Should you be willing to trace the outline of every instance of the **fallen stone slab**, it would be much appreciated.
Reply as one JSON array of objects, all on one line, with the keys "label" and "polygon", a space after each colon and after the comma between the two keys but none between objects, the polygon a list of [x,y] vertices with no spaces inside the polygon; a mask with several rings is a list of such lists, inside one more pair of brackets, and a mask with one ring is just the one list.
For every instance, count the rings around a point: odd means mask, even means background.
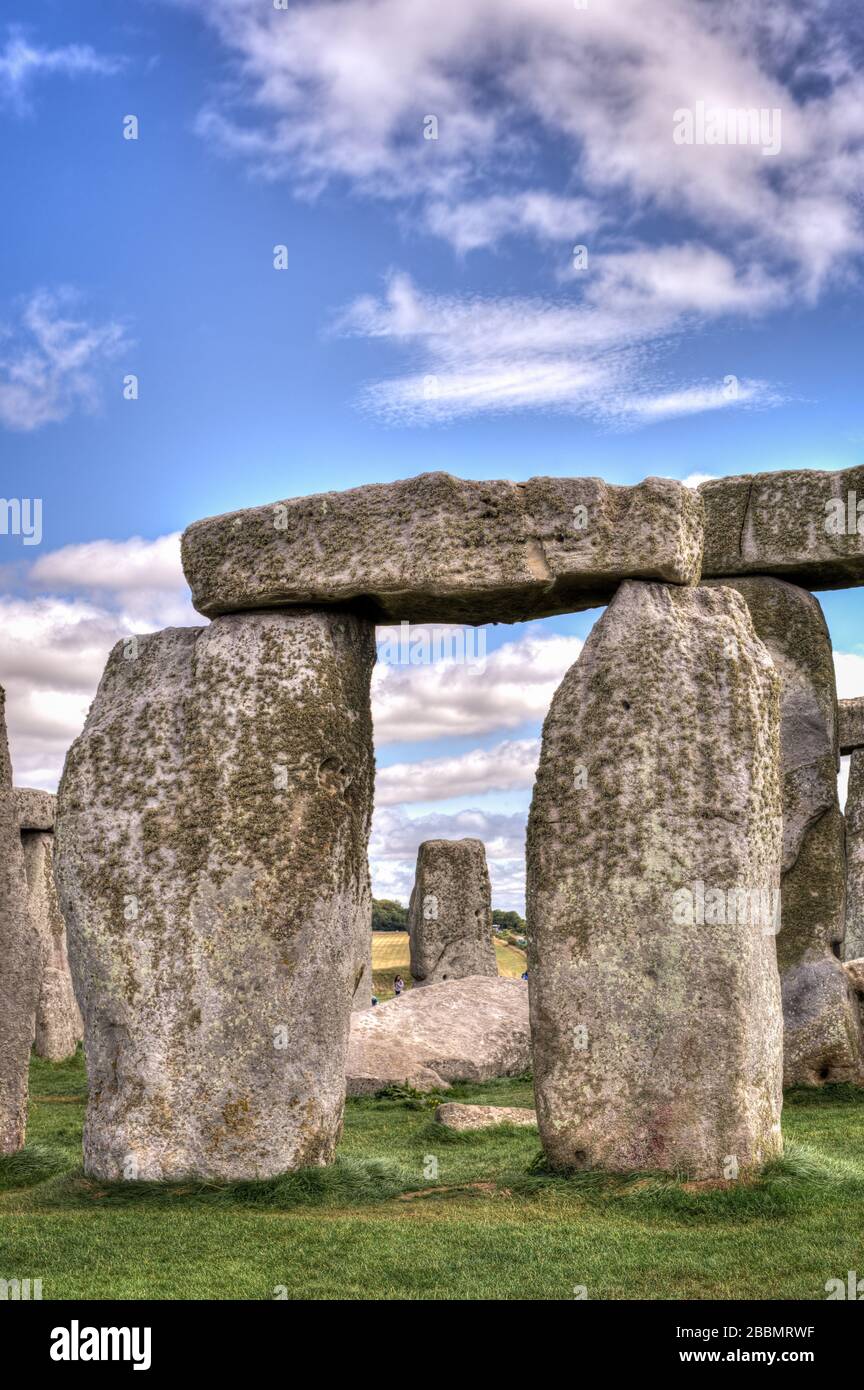
[{"label": "fallen stone slab", "polygon": [[75,983],[85,1022],[89,1096],[84,1137],[84,1170],[102,1179],[259,1178],[332,1160],[341,1131],[351,1003],[368,954],[370,909],[367,852],[374,768],[369,687],[376,649],[372,625],[348,614],[301,611],[229,615],[204,628],[175,628],[115,646],[81,735],[69,750],[58,797],[57,878]]},{"label": "fallen stone slab", "polygon": [[546,1158],[555,1169],[682,1170],[701,1180],[755,1169],[782,1151],[782,1011],[773,926],[779,896],[782,842],[779,728],[779,678],[740,595],[725,587],[682,588],[629,582],[622,585],[556,692],[545,725],[527,835],[527,902],[530,1011],[538,1124]]},{"label": "fallen stone slab", "polygon": [[505,1124],[523,1127],[536,1126],[537,1118],[535,1109],[519,1107],[502,1107],[452,1103],[445,1103],[436,1107],[435,1120],[441,1125],[452,1130],[462,1132],[486,1129]]},{"label": "fallen stone slab", "polygon": [[862,1042],[858,1009],[838,958],[846,929],[846,830],[837,791],[837,709],[835,672],[829,632],[818,599],[798,586],[774,578],[757,577],[719,582],[738,591],[747,603],[756,633],[769,651],[781,681],[781,762],[784,822],[782,907],[777,946],[784,1010],[784,1085],[820,1085],[830,1082],[859,1082],[862,1069]]},{"label": "fallen stone slab", "polygon": [[519,980],[478,976],[412,989],[396,999],[352,1015],[346,1074],[348,1096],[371,1095],[393,1084],[404,1085],[420,1091],[447,1089],[452,1081],[486,1081],[496,1077],[522,1074],[530,1065],[527,985]]},{"label": "fallen stone slab", "polygon": [[465,838],[460,840],[432,840],[421,843],[418,852],[415,880],[409,903],[408,921],[411,972],[414,982],[421,986],[477,975],[498,976],[498,970],[493,938],[491,891],[484,844],[479,839]]},{"label": "fallen stone slab", "polygon": [[526,482],[462,480],[440,471],[401,481],[300,498],[194,522],[182,537],[183,564],[196,609],[207,616],[241,610],[312,604],[348,606],[379,623],[402,621],[481,624],[514,621],[589,608],[606,603],[622,579],[636,577],[686,584],[699,580],[702,543],[702,505],[697,492],[669,479],[651,478],[635,486],[614,486],[596,478],[533,478]]},{"label": "fallen stone slab", "polygon": [[15,787],[14,793],[18,817],[19,827],[22,831],[42,831],[46,832],[54,830],[56,799],[54,794],[38,789]]},{"label": "fallen stone slab", "polygon": [[707,481],[698,488],[705,506],[705,546],[702,572],[704,577],[762,574],[783,578],[807,588],[827,589],[864,585],[864,466],[838,471],[800,470],[744,475]]},{"label": "fallen stone slab", "polygon": [[5,693],[0,686],[0,1155],[16,1153],[25,1143],[28,1096],[28,1073],[42,965],[42,947],[28,911],[26,875],[8,747],[5,714]]},{"label": "fallen stone slab", "polygon": [[839,735],[840,751],[842,755],[852,754],[856,749],[864,749],[864,696],[839,701]]}]

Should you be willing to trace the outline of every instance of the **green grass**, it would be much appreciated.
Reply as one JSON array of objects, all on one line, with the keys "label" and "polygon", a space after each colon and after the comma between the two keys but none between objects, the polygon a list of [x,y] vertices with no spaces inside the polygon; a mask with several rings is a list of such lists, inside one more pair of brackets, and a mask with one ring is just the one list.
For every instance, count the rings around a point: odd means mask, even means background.
[{"label": "green grass", "polygon": [[[256,1183],[108,1184],[83,1178],[79,1164],[85,1081],[81,1056],[60,1066],[33,1060],[30,1138],[22,1153],[0,1161],[0,1277],[42,1278],[44,1298],[270,1299],[282,1287],[295,1299],[569,1299],[576,1285],[586,1285],[590,1299],[824,1298],[825,1280],[864,1270],[864,1095],[846,1086],[789,1093],[784,1116],[787,1154],[756,1182],[710,1186],[650,1174],[624,1179],[589,1172],[561,1178],[544,1171],[536,1130],[512,1128],[457,1136],[434,1123],[434,1100],[403,1091],[348,1103],[344,1136],[336,1165]],[[453,1088],[447,1098],[510,1105],[532,1105],[530,1079],[513,1079]]]}]

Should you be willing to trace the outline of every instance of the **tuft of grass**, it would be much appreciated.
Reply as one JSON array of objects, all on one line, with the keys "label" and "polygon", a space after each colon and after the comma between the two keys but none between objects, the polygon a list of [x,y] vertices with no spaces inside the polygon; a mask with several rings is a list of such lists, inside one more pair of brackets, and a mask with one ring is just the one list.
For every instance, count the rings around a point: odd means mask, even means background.
[{"label": "tuft of grass", "polygon": [[521,1126],[506,1122],[473,1130],[455,1130],[432,1119],[422,1131],[423,1137],[427,1139],[431,1145],[438,1144],[483,1147],[491,1136],[498,1140],[516,1139],[528,1133],[536,1138],[536,1128],[529,1126]]},{"label": "tuft of grass", "polygon": [[399,1083],[394,1083],[375,1093],[373,1100],[394,1102],[411,1110],[426,1110],[435,1108],[447,1100],[450,1093],[439,1091],[420,1091],[407,1085]]},{"label": "tuft of grass", "polygon": [[28,1144],[16,1153],[0,1156],[0,1191],[23,1187],[32,1187],[68,1170],[69,1163],[68,1154],[64,1149],[48,1144],[35,1142]]},{"label": "tuft of grass", "polygon": [[851,1105],[860,1105],[862,1100],[862,1089],[850,1083],[833,1083],[818,1087],[795,1086],[784,1092],[784,1108],[795,1106],[803,1106],[809,1109],[820,1106]]}]

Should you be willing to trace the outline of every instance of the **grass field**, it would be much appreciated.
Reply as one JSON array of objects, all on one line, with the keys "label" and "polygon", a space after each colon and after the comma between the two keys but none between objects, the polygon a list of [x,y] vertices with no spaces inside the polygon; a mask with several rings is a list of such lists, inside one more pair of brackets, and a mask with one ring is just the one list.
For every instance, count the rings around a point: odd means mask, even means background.
[{"label": "grass field", "polygon": [[[555,1178],[539,1169],[537,1132],[509,1129],[456,1137],[436,1126],[431,1105],[410,1096],[349,1101],[338,1164],[268,1182],[218,1186],[107,1184],[86,1180],[80,1174],[80,1138],[86,1089],[81,1056],[70,1064],[33,1063],[30,1140],[22,1154],[0,1160],[0,1278],[42,1278],[44,1298],[270,1299],[279,1294],[294,1299],[570,1299],[581,1284],[592,1299],[825,1298],[825,1280],[864,1270],[864,1097],[844,1087],[788,1095],[784,1121],[788,1155],[756,1183],[699,1186],[651,1176],[625,1181],[594,1174]],[[528,1080],[503,1080],[480,1086],[454,1088],[448,1098],[499,1104],[531,1105]]]},{"label": "grass field", "polygon": [[[411,988],[409,937],[407,932],[374,932],[372,936],[373,975],[375,994],[383,1002],[393,996],[393,975],[401,972],[407,988]],[[527,959],[524,952],[496,939],[494,943],[499,975],[511,978],[520,978],[526,967]]]}]

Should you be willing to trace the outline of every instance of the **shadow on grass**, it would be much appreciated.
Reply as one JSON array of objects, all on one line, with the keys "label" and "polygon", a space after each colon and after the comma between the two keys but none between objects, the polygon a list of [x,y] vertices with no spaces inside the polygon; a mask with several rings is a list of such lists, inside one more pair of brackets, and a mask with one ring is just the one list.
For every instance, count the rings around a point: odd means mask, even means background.
[{"label": "shadow on grass", "polygon": [[47,1144],[33,1143],[27,1145],[16,1153],[0,1156],[0,1191],[35,1186],[69,1169],[69,1153],[61,1148]]},{"label": "shadow on grass", "polygon": [[848,1083],[834,1083],[819,1087],[795,1086],[784,1091],[784,1107],[803,1107],[814,1108],[822,1106],[845,1105],[861,1105],[863,1094],[862,1088]]},{"label": "shadow on grass", "polygon": [[397,1165],[380,1160],[337,1159],[331,1166],[301,1169],[266,1179],[220,1183],[191,1178],[185,1181],[165,1182],[109,1182],[87,1177],[79,1170],[55,1182],[45,1194],[45,1204],[53,1207],[122,1206],[139,1205],[160,1206],[229,1204],[233,1206],[278,1209],[325,1205],[337,1207],[386,1201],[411,1186],[407,1176]]},{"label": "shadow on grass", "polygon": [[[43,1204],[50,1207],[99,1207],[225,1205],[274,1211],[307,1207],[364,1206],[397,1198],[427,1202],[476,1197],[534,1198],[540,1196],[615,1210],[639,1220],[688,1225],[779,1220],[804,1207],[836,1202],[849,1181],[848,1169],[815,1156],[803,1146],[791,1146],[787,1155],[750,1180],[690,1182],[680,1175],[656,1173],[614,1174],[597,1171],[552,1173],[545,1170],[542,1153],[528,1167],[499,1173],[494,1181],[431,1182],[419,1189],[415,1177],[388,1161],[339,1159],[329,1167],[304,1169],[267,1180],[221,1183],[192,1180],[183,1183],[103,1182],[76,1173],[57,1178],[43,1189]],[[480,1149],[477,1133],[463,1138]],[[864,1188],[864,1178],[852,1175],[857,1188]]]}]

